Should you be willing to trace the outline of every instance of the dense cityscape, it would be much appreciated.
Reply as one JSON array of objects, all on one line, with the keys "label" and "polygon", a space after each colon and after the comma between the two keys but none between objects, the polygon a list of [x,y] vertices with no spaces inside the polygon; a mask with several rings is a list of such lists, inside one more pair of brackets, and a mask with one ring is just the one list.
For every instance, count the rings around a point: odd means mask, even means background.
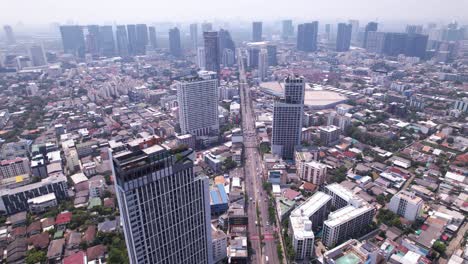
[{"label": "dense cityscape", "polygon": [[392,25],[376,20],[343,19],[334,23],[305,19],[251,20],[247,22],[200,20],[182,24],[176,21],[132,24],[51,23],[47,29],[27,30],[23,24],[5,24],[0,39],[0,227],[0,263],[102,264],[129,263],[221,263],[424,264],[435,263],[462,264],[468,261],[468,23],[455,21]]}]

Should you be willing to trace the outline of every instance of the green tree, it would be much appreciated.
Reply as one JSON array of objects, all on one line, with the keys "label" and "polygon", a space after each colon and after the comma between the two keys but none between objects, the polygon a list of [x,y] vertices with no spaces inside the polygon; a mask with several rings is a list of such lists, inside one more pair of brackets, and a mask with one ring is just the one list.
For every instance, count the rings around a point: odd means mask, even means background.
[{"label": "green tree", "polygon": [[442,255],[444,255],[446,250],[446,246],[445,243],[444,243],[440,241],[436,241],[433,245],[432,248],[436,251]]},{"label": "green tree", "polygon": [[47,252],[34,249],[27,251],[25,261],[26,264],[32,264],[41,263],[45,263],[47,259],[46,257],[46,253]]}]

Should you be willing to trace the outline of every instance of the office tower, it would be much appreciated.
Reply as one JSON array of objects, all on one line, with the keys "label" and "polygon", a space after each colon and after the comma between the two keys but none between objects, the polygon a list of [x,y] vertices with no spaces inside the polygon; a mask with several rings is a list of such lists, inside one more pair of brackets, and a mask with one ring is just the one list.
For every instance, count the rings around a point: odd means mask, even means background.
[{"label": "office tower", "polygon": [[202,31],[202,33],[205,32],[213,31],[212,24],[213,23],[204,22],[206,23],[202,23],[201,25]]},{"label": "office tower", "polygon": [[349,24],[351,25],[351,39],[353,43],[358,41],[359,31],[359,20],[349,20]]},{"label": "office tower", "polygon": [[203,33],[204,40],[205,54],[205,69],[208,71],[213,71],[217,73],[219,73],[220,69],[219,46],[219,41],[218,32],[214,31],[208,31]]},{"label": "office tower", "polygon": [[129,55],[129,45],[128,41],[127,30],[125,25],[118,25],[116,28],[116,39],[118,52],[121,57],[125,57]]},{"label": "office tower", "polygon": [[196,176],[193,170],[194,152],[190,149],[172,149],[164,145],[154,144],[153,140],[146,140],[137,139],[117,149],[111,149],[109,155],[113,163],[112,170],[116,185],[115,185],[128,252],[129,259],[131,264],[144,263],[213,263],[212,255],[211,224],[208,179],[204,176]]},{"label": "office tower", "polygon": [[173,56],[178,57],[182,55],[181,44],[180,36],[180,32],[178,28],[176,27],[169,30],[169,46],[170,52]]},{"label": "office tower", "polygon": [[267,78],[268,64],[268,54],[267,50],[262,48],[260,51],[259,56],[259,61],[258,66],[259,64],[258,71],[258,76],[260,80],[261,81],[265,80],[266,76]]},{"label": "office tower", "polygon": [[378,23],[374,22],[370,22],[366,25],[364,34],[363,45],[361,45],[365,48],[367,47],[367,43],[368,37],[369,32],[376,32],[378,29]]},{"label": "office tower", "polygon": [[128,43],[128,50],[130,55],[133,56],[137,54],[137,38],[136,25],[127,25]]},{"label": "office tower", "polygon": [[304,102],[305,82],[304,77],[294,76],[289,76],[285,79],[284,86],[284,96],[279,100],[275,101],[274,105],[273,116],[272,147],[272,153],[282,157],[284,159],[292,160],[294,156],[294,151],[295,147],[300,145],[302,126],[302,122]]},{"label": "office tower", "polygon": [[331,24],[325,24],[325,28],[326,38],[327,40],[331,40]]},{"label": "office tower", "polygon": [[405,55],[411,57],[418,57],[423,60],[426,56],[426,49],[428,41],[428,37],[429,36],[420,34],[414,33],[410,34],[408,34],[407,43],[406,41]]},{"label": "office tower", "polygon": [[339,52],[344,52],[349,50],[351,41],[352,33],[352,26],[351,24],[339,23],[338,26],[336,44],[336,51]]},{"label": "office tower", "polygon": [[226,67],[230,67],[234,65],[235,61],[235,56],[234,52],[230,49],[224,49],[222,59],[221,61],[224,66]]},{"label": "office tower", "polygon": [[216,72],[204,71],[200,71],[196,77],[194,77],[183,79],[177,83],[177,98],[179,105],[179,120],[182,134],[191,134],[197,136],[217,135],[219,132],[218,107],[218,81]]},{"label": "office tower", "polygon": [[102,26],[99,28],[100,40],[100,54],[101,56],[110,57],[115,55],[115,44],[113,31],[112,26]]},{"label": "office tower", "polygon": [[252,41],[254,42],[258,42],[262,41],[262,22],[253,22],[252,25]]},{"label": "office tower", "polygon": [[9,25],[5,25],[4,28],[5,33],[6,37],[6,40],[8,45],[15,44],[16,42],[16,40],[11,26]]},{"label": "office tower", "polygon": [[389,205],[389,209],[396,214],[405,218],[410,221],[415,221],[421,216],[424,203],[424,201],[413,193],[403,190],[398,193],[391,198]]},{"label": "office tower", "polygon": [[327,174],[327,167],[325,164],[318,162],[314,161],[310,161],[302,164],[301,173],[302,174],[298,175],[302,180],[306,181],[318,186],[322,185],[325,182]]},{"label": "office tower", "polygon": [[282,35],[285,39],[294,35],[294,28],[292,22],[292,20],[283,20],[282,23]]},{"label": "office tower", "polygon": [[205,59],[205,48],[203,47],[198,47],[197,50],[197,64],[200,69],[204,70],[206,66]]},{"label": "office tower", "polygon": [[139,55],[145,55],[146,53],[146,47],[148,44],[148,29],[146,24],[137,24],[136,27],[136,54]]},{"label": "office tower", "polygon": [[85,56],[85,42],[84,37],[83,30],[81,26],[73,25],[69,25],[65,26],[60,26],[62,40],[64,51],[64,53],[72,54],[77,57],[84,58]]},{"label": "office tower", "polygon": [[385,37],[383,50],[384,54],[391,56],[397,56],[405,53],[407,40],[408,38],[408,34],[404,33],[385,33]]},{"label": "office tower", "polygon": [[277,47],[278,46],[269,44],[266,47],[268,54],[268,65],[271,66],[276,66],[277,64]]},{"label": "office tower", "polygon": [[250,46],[247,51],[248,53],[248,66],[250,69],[257,68],[258,66],[259,59],[260,47],[258,46]]},{"label": "office tower", "polygon": [[296,257],[296,259],[304,259],[314,257],[314,233],[313,231],[322,226],[324,221],[330,212],[331,206],[331,197],[323,192],[317,192],[291,212],[289,219],[292,242]]},{"label": "office tower", "polygon": [[93,55],[99,55],[101,50],[100,43],[101,45],[100,27],[97,25],[90,25],[86,26],[87,31],[86,38],[86,49],[87,53],[89,53]]},{"label": "office tower", "polygon": [[383,32],[369,31],[366,36],[366,45],[365,47],[368,52],[380,53],[384,51],[383,50],[385,39],[385,33]]},{"label": "office tower", "polygon": [[406,33],[411,34],[421,34],[423,31],[423,26],[421,25],[407,25],[406,28]]},{"label": "office tower", "polygon": [[311,23],[306,23],[298,25],[297,40],[297,49],[302,51],[311,52],[316,51],[317,49],[317,41],[318,27],[318,23],[319,22],[315,21]]},{"label": "office tower", "polygon": [[30,52],[30,56],[32,63],[33,66],[42,66],[47,64],[47,62],[44,51],[42,45],[32,45],[29,50]]},{"label": "office tower", "polygon": [[353,205],[349,205],[329,214],[328,219],[324,222],[323,229],[323,236],[322,241],[324,245],[330,248],[334,247],[351,238],[361,235],[364,228],[368,227],[371,223],[376,210],[373,206],[361,200],[360,202]]},{"label": "office tower", "polygon": [[198,46],[198,24],[194,23],[195,24],[190,24],[190,37],[193,49],[196,50]]},{"label": "office tower", "polygon": [[[233,41],[229,32],[229,31],[222,29],[220,29],[218,33],[219,41],[219,45],[220,59],[222,62],[222,58],[225,53],[225,50],[230,50],[235,56],[235,45]],[[231,65],[224,65],[227,66],[233,66]]]},{"label": "office tower", "polygon": [[156,30],[154,26],[150,26],[149,28],[148,26],[149,36],[149,42],[152,48],[155,49],[157,48],[157,43]]}]

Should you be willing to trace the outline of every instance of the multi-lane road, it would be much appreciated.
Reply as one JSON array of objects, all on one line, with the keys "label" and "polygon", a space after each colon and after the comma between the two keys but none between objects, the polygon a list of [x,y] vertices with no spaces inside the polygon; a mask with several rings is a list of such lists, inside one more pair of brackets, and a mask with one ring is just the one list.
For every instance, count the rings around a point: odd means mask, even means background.
[{"label": "multi-lane road", "polygon": [[261,157],[258,148],[257,136],[255,126],[255,118],[252,101],[250,97],[250,88],[247,82],[245,71],[242,59],[239,59],[239,89],[241,101],[242,127],[243,131],[245,160],[244,167],[246,192],[248,197],[248,212],[249,225],[248,223],[249,238],[253,251],[250,257],[251,262],[260,264],[271,263],[277,264],[281,263],[277,254],[277,245],[274,235],[276,228],[269,222],[268,211],[268,195],[263,189],[263,170]]}]

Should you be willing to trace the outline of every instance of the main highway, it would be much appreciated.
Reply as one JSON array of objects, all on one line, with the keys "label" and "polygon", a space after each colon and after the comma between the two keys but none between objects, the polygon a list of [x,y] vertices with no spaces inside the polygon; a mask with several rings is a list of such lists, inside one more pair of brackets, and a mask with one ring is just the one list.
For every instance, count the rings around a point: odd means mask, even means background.
[{"label": "main highway", "polygon": [[277,245],[274,235],[276,229],[274,225],[269,222],[268,207],[268,195],[263,188],[263,177],[264,173],[262,165],[262,160],[258,148],[258,140],[255,125],[255,117],[250,92],[250,88],[247,82],[242,56],[239,51],[239,58],[238,62],[239,68],[239,90],[241,102],[242,127],[243,131],[244,154],[245,160],[244,166],[245,182],[245,188],[248,199],[247,206],[249,239],[253,251],[250,257],[251,263],[255,263],[264,264],[268,263],[277,264],[281,263],[278,257],[277,250]]}]

